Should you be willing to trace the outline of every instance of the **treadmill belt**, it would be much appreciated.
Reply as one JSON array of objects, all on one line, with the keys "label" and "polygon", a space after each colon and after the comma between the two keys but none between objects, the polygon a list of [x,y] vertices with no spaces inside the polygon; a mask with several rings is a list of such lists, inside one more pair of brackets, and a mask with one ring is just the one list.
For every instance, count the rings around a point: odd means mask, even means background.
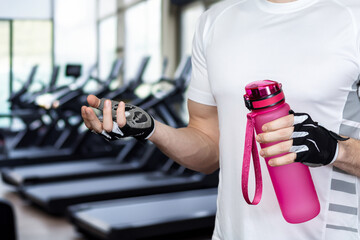
[{"label": "treadmill belt", "polygon": [[53,181],[65,180],[69,178],[80,178],[81,176],[85,176],[95,174],[101,169],[101,174],[130,170],[137,167],[138,162],[121,163],[114,162],[114,157],[107,157],[109,158],[95,159],[85,159],[80,161],[76,161],[57,163],[39,165],[19,167],[15,169],[2,169],[2,176],[5,182],[13,185],[17,186],[36,183],[49,182]]},{"label": "treadmill belt", "polygon": [[111,240],[134,239],[177,233],[204,228],[214,227],[216,208],[217,188],[206,189],[156,195],[92,203],[87,203],[70,207],[70,214],[71,220],[80,232],[87,236],[91,236],[101,239]]},{"label": "treadmill belt", "polygon": [[41,158],[41,157],[45,158],[49,158],[53,156],[59,156],[68,155],[72,153],[72,149],[70,148],[58,149],[52,146],[47,146],[45,147],[40,147],[42,148],[36,147],[32,147],[21,149],[15,149],[8,152],[8,156],[9,160],[14,159],[33,159],[37,157]]},{"label": "treadmill belt", "polygon": [[134,148],[136,142],[134,141],[122,148],[117,157],[108,157],[96,158],[62,162],[22,166],[1,169],[2,180],[7,183],[18,187],[20,186],[37,184],[76,179],[112,175],[120,173],[124,173],[146,171],[154,170],[160,164],[167,159],[165,155],[160,152],[154,145],[150,144],[144,145],[141,149],[137,148]]},{"label": "treadmill belt", "polygon": [[165,174],[159,170],[154,172],[129,174],[95,178],[90,178],[78,180],[58,182],[38,185],[23,186],[20,190],[21,194],[50,213],[55,214],[63,214],[67,206],[79,203],[112,199],[117,198],[129,197],[153,194],[188,190],[192,189],[196,189],[204,187],[212,187],[205,181],[206,177],[200,173],[196,173],[190,176],[174,176]]}]

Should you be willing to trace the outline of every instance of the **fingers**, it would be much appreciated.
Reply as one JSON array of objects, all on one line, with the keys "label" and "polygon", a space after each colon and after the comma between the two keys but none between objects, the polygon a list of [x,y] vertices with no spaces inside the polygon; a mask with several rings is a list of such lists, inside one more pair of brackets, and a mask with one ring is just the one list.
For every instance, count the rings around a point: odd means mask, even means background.
[{"label": "fingers", "polygon": [[294,122],[294,115],[292,114],[290,114],[267,123],[262,126],[262,130],[265,132],[273,131],[278,130],[284,128],[292,127]]},{"label": "fingers", "polygon": [[105,100],[104,104],[103,115],[103,129],[108,132],[111,132],[113,128],[112,110],[111,107],[112,107],[111,102],[110,100]]},{"label": "fingers", "polygon": [[102,127],[102,123],[100,121],[97,117],[93,110],[89,107],[83,106],[81,109],[81,113],[84,120],[85,125],[91,130],[93,130],[98,133],[101,133],[103,129]]},{"label": "fingers", "polygon": [[260,151],[260,155],[265,158],[274,157],[268,161],[270,166],[280,166],[288,164],[293,163],[296,158],[296,153],[289,153],[290,149],[293,145],[293,141],[291,138],[294,131],[294,126],[293,128],[294,120],[294,114],[288,115],[267,123],[262,126],[263,133],[257,135],[256,140],[260,143],[265,143],[280,142],[266,148],[264,148]]},{"label": "fingers", "polygon": [[269,165],[273,167],[280,166],[288,164],[293,163],[296,158],[296,153],[288,153],[288,154],[275,158],[269,160]]},{"label": "fingers", "polygon": [[125,103],[121,101],[118,106],[117,111],[117,123],[120,128],[124,127],[126,123],[125,108]]},{"label": "fingers", "polygon": [[87,118],[86,113],[86,108],[87,108],[86,106],[82,106],[81,111],[81,115],[87,128],[91,129],[91,125]]},{"label": "fingers", "polygon": [[264,148],[260,151],[260,155],[265,158],[272,157],[281,154],[290,152],[289,151],[293,144],[293,140],[287,140],[289,141],[284,141],[268,147]]},{"label": "fingers", "polygon": [[[81,112],[85,124],[90,130],[94,130],[99,133],[104,129],[105,131],[110,132],[112,131],[113,127],[112,109],[112,105],[110,100],[106,100],[104,103],[103,113],[103,117],[102,122],[99,121],[92,109],[84,106],[82,107]],[[123,127],[126,123],[125,110],[125,102],[120,102],[118,107],[117,114],[117,122],[119,127]],[[87,100],[90,106],[95,108],[99,107],[100,103],[100,99],[93,95],[88,95]]]},{"label": "fingers", "polygon": [[87,98],[87,101],[91,107],[97,108],[100,104],[100,99],[93,95],[89,95]]},{"label": "fingers", "polygon": [[288,127],[273,131],[262,133],[261,133],[256,136],[256,140],[260,143],[268,143],[281,141],[288,140],[290,139],[294,130],[294,127],[292,126],[290,127]]}]

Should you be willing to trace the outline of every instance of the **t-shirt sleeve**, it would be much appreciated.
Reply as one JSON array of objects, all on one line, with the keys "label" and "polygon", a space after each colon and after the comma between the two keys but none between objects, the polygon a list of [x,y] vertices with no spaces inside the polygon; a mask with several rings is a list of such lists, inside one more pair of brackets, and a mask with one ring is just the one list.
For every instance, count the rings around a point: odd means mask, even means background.
[{"label": "t-shirt sleeve", "polygon": [[217,106],[213,95],[211,89],[208,77],[207,65],[206,62],[204,44],[204,28],[206,21],[205,14],[203,14],[197,23],[195,34],[193,39],[192,52],[192,69],[191,80],[188,91],[188,98],[193,101],[203,104],[214,106]]}]

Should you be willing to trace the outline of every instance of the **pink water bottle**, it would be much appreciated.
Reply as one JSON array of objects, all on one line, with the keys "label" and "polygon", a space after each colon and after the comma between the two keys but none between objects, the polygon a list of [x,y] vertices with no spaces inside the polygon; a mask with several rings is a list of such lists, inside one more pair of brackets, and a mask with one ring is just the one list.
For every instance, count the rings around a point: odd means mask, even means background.
[{"label": "pink water bottle", "polygon": [[[250,204],[256,205],[261,200],[262,187],[262,183],[260,166],[254,131],[258,134],[262,132],[262,126],[266,123],[289,114],[290,106],[285,102],[285,98],[281,84],[270,80],[263,80],[250,83],[245,88],[246,93],[244,96],[246,107],[251,111],[247,116],[248,121],[247,123],[242,178],[242,187],[245,200]],[[280,207],[283,216],[288,223],[300,223],[305,222],[317,216],[320,211],[320,205],[311,175],[308,167],[300,163],[294,163],[282,166],[272,167],[268,165],[268,161],[273,157],[265,158],[266,163],[271,179]],[[253,156],[256,184],[254,200],[251,202],[248,196],[248,178],[251,155]],[[259,144],[263,148],[276,144],[275,142],[270,144]]]}]

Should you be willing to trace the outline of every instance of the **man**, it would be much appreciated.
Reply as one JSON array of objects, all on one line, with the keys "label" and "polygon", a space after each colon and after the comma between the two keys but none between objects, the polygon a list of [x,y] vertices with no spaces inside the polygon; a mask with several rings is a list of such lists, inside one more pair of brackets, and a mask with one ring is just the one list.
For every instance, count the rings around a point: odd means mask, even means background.
[{"label": "man", "polygon": [[[131,132],[125,117],[125,103],[120,103],[117,112],[117,122],[113,124],[110,101],[105,101],[103,124],[98,120],[91,108],[83,107],[82,114],[87,127],[99,133],[103,132],[107,135],[112,132],[120,136],[134,135],[147,138],[173,159],[186,167],[206,173],[214,172],[220,165],[218,207],[213,240],[274,239],[280,240],[297,239],[359,239],[359,203],[360,149],[359,133],[360,123],[360,103],[356,94],[356,84],[360,71],[360,2],[349,0],[227,0],[218,4],[202,15],[198,23],[193,46],[193,69],[188,102],[190,118],[188,128],[174,129],[151,119],[147,114],[148,129]],[[257,141],[261,143],[283,141],[260,152],[263,157],[275,156],[281,153],[289,153],[281,157],[275,157],[269,163],[273,167],[298,161],[306,163],[327,165],[310,169],[321,205],[320,215],[309,221],[299,224],[289,224],[282,217],[265,163],[261,161],[263,172],[263,198],[258,206],[250,206],[245,203],[241,190],[241,173],[247,110],[243,102],[244,87],[248,82],[271,79],[282,83],[287,102],[295,112],[295,128],[293,114],[263,125],[264,133],[257,136]],[[315,131],[312,135],[318,140],[320,135],[329,133],[327,137],[317,141],[329,141],[329,147],[311,151],[310,157],[300,157],[300,153],[292,150],[295,144],[294,130],[299,123],[296,118],[306,116],[297,112],[305,112],[321,125],[322,133]],[[347,141],[337,141],[328,130],[350,137]],[[88,96],[89,106],[97,107],[100,103],[96,97]],[[319,153],[325,151],[331,152],[327,160],[323,159]]]}]

